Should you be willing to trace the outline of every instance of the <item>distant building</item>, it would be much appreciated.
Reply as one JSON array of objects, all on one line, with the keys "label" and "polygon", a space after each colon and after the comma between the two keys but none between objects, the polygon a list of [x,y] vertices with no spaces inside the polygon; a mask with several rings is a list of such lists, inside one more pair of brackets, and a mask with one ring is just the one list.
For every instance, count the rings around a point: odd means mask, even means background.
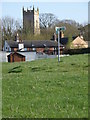
[{"label": "distant building", "polygon": [[25,11],[23,6],[23,27],[25,31],[27,30],[31,32],[29,33],[32,33],[36,35],[36,34],[40,34],[40,30],[39,19],[39,11],[38,7],[36,11],[34,8],[34,7],[33,5],[33,10],[29,10],[27,7],[27,11],[26,9]]},{"label": "distant building", "polygon": [[[37,59],[41,57],[43,58],[44,56],[46,59],[47,55],[49,58],[49,55],[52,55],[56,57],[57,55],[58,50],[57,52],[58,43],[56,41],[46,40],[20,40],[18,35],[17,33],[17,37],[16,35],[14,42],[13,40],[6,40],[4,44],[3,51],[6,52],[6,57],[3,58],[7,59],[4,61],[8,62],[6,61],[10,62],[25,61],[31,61]],[[60,44],[60,48],[61,48],[60,52],[62,55],[63,50],[63,46],[64,45]]]},{"label": "distant building", "polygon": [[[7,62],[14,62],[27,61],[31,61],[36,59],[45,58],[49,57],[49,59],[51,54],[51,58],[56,57],[57,55],[58,50],[57,52],[58,43],[54,41],[48,40],[26,40],[18,41],[18,38],[16,41],[10,40],[6,40],[3,48],[3,53],[6,53],[3,56],[3,60]],[[61,48],[60,52],[62,55],[63,49],[63,45],[60,44],[60,48]]]},{"label": "distant building", "polygon": [[79,37],[79,36],[73,40],[71,44],[71,47],[69,47],[74,49],[77,48],[88,48],[88,44],[84,39],[83,41],[82,37]]},{"label": "distant building", "polygon": [[12,53],[11,53],[7,56],[8,58],[8,62],[18,62],[25,61],[25,56],[16,52]]},{"label": "distant building", "polygon": [[[88,48],[89,46],[88,47],[89,42],[84,40],[82,36],[73,36],[72,39],[70,47],[72,49],[84,48]],[[63,35],[60,40],[60,42],[66,49],[67,43],[68,45],[69,38],[68,37],[64,37],[64,35]],[[55,38],[51,39],[54,41],[58,41],[58,38],[53,37]]]},{"label": "distant building", "polygon": [[[22,52],[25,51],[23,52],[28,51],[34,51],[39,52],[43,51],[47,48],[49,52],[49,48],[51,51],[51,47],[54,51],[55,47],[56,49],[58,45],[57,42],[49,40],[24,40],[21,42],[19,42],[11,40],[6,40],[4,45],[3,50],[8,52],[9,50],[9,52],[22,51]],[[61,47],[63,46],[62,44]]]},{"label": "distant building", "polygon": [[[64,37],[64,33],[62,31],[61,34],[60,44],[62,44],[65,49],[68,43],[69,38],[68,37]],[[54,41],[57,41],[58,43],[58,37],[54,32],[52,39],[50,40]],[[76,37],[77,39],[77,36],[73,36],[72,38],[72,42]]]}]

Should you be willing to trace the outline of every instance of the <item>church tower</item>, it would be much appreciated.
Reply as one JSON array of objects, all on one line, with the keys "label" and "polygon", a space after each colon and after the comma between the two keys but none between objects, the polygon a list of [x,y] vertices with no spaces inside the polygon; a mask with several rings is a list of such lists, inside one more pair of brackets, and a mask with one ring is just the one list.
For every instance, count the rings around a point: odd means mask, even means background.
[{"label": "church tower", "polygon": [[29,31],[31,33],[36,34],[34,35],[40,34],[40,30],[39,21],[39,11],[38,7],[36,11],[33,5],[33,9],[31,10],[30,8],[30,11],[27,7],[27,11],[26,9],[25,11],[23,7],[23,28],[25,31]]}]

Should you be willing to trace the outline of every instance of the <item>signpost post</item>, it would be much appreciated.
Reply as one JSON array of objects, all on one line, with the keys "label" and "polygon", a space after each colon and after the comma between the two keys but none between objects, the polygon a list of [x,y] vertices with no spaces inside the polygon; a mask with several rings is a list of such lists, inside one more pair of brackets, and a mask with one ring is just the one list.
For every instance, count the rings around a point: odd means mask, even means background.
[{"label": "signpost post", "polygon": [[60,31],[58,29],[58,62],[60,62]]},{"label": "signpost post", "polygon": [[54,28],[56,29],[56,34],[58,34],[58,62],[60,62],[60,45],[61,35],[61,31],[65,31],[66,29],[66,27],[62,26],[64,27],[58,27]]}]

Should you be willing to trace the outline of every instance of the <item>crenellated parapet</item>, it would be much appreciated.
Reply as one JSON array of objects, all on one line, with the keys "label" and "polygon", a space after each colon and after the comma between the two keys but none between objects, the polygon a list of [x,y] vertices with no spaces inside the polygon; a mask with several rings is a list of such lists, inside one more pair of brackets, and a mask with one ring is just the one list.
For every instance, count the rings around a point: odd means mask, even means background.
[{"label": "crenellated parapet", "polygon": [[29,10],[28,6],[26,11],[24,8],[23,6],[23,12],[30,13],[34,12],[39,14],[39,10],[38,6],[36,10],[34,7],[34,5],[32,11],[31,8]]}]

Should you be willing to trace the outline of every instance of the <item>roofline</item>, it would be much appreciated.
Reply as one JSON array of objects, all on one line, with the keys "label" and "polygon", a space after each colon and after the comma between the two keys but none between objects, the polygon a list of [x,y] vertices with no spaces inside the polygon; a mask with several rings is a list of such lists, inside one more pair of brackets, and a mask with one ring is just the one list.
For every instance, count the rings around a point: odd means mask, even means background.
[{"label": "roofline", "polygon": [[7,56],[7,57],[11,55],[12,53],[12,55],[15,54],[15,53],[21,55],[19,56],[24,56],[25,58],[25,56],[17,52],[12,52],[8,55]]}]

